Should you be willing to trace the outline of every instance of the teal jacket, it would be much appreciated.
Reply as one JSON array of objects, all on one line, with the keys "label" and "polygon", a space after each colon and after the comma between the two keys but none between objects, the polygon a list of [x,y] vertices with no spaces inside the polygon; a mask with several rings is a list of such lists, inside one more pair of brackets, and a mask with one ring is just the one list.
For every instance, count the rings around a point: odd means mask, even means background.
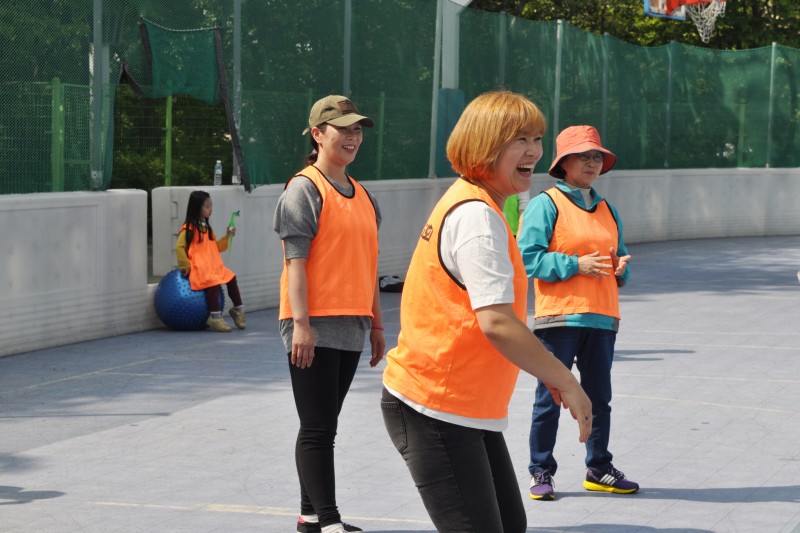
[{"label": "teal jacket", "polygon": [[[578,255],[570,256],[556,252],[548,252],[557,216],[556,207],[548,195],[541,193],[531,199],[525,212],[517,238],[528,277],[551,282],[568,279],[578,273]],[[618,331],[619,321],[614,317],[590,313],[563,316],[555,320],[549,317],[546,326],[551,327],[557,326],[590,327]],[[595,190],[591,189],[592,204],[587,207],[579,190],[573,189],[560,180],[554,185],[564,192],[579,206],[589,210],[604,200]],[[617,223],[618,231],[618,256],[624,256],[629,254],[623,238],[623,225],[618,212],[610,202],[606,202]],[[617,278],[620,287],[628,282],[630,275],[629,263],[623,275]],[[601,255],[607,255],[608,251],[599,250]],[[535,324],[534,329],[545,325]]]}]

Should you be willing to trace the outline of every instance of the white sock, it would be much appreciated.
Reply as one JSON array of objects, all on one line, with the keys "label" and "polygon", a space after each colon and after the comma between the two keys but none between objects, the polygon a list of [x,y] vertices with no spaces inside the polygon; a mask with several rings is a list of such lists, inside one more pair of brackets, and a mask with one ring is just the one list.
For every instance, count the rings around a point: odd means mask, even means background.
[{"label": "white sock", "polygon": [[214,319],[218,319],[222,317],[222,313],[221,311],[219,312],[211,312],[211,318]]},{"label": "white sock", "polygon": [[345,531],[342,523],[336,523],[324,527],[321,529],[321,533],[345,533]]},{"label": "white sock", "polygon": [[[244,311],[244,305],[239,305],[241,306],[235,306],[235,309],[238,311]],[[312,515],[315,516],[317,515]]]},{"label": "white sock", "polygon": [[318,523],[318,515],[314,514],[312,515],[306,515],[300,514],[300,518],[305,522],[312,523]]}]

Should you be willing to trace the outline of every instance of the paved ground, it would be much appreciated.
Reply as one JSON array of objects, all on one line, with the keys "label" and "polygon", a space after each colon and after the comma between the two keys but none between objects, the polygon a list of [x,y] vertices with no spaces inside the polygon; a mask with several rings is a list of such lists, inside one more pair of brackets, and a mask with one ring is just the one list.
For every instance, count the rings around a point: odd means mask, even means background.
[{"label": "paved ground", "polygon": [[[293,458],[296,420],[285,358],[277,333],[275,310],[250,313],[248,330],[226,334],[158,330],[0,358],[0,532],[293,532],[299,497]],[[637,495],[623,496],[588,493],[582,489],[582,451],[574,424],[564,416],[556,452],[559,462],[557,502],[526,501],[530,532],[800,532],[800,283],[800,237],[687,241],[632,245],[634,275],[622,298],[623,324],[617,342],[612,444],[616,465],[643,486]],[[384,431],[379,407],[380,369],[371,369],[363,360],[342,415],[336,451],[339,505],[346,520],[373,532],[434,531],[410,478]],[[527,438],[534,380],[522,375],[512,402],[510,425],[505,434],[517,467],[521,494],[527,495]],[[398,328],[398,295],[383,295],[388,341],[394,342]]]}]

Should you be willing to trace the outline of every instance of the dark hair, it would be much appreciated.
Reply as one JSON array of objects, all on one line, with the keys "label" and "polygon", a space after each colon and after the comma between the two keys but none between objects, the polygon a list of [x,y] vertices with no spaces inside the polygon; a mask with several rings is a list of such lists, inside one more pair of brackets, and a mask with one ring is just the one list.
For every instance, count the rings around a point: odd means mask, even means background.
[{"label": "dark hair", "polygon": [[197,190],[190,194],[184,223],[186,227],[186,247],[187,251],[193,239],[194,230],[198,231],[199,241],[203,241],[203,233],[199,229],[204,222],[207,227],[209,238],[216,240],[208,218],[201,218],[201,211],[206,199],[210,198],[210,194],[207,191]]},{"label": "dark hair", "polygon": [[[305,158],[306,165],[311,165],[317,162],[318,156],[319,147],[317,142],[311,134],[310,138],[312,150]],[[324,123],[316,127],[321,130],[324,131],[328,123]]]},{"label": "dark hair", "polygon": [[563,156],[551,170],[550,174],[558,179],[564,179],[566,175],[566,172],[562,165],[564,158]]}]

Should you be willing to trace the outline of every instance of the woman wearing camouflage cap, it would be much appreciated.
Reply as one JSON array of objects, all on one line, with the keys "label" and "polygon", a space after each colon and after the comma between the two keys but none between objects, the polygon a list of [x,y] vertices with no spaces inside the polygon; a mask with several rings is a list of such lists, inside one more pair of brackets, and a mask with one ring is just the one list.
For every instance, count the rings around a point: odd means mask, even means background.
[{"label": "woman wearing camouflage cap", "polygon": [[308,125],[303,134],[310,133],[313,151],[307,158],[307,166],[288,181],[275,212],[274,228],[283,242],[285,260],[280,287],[280,332],[288,355],[293,391],[300,424],[295,451],[301,494],[301,509],[297,524],[297,533],[338,533],[363,530],[342,522],[336,502],[333,448],[340,411],[356,370],[367,333],[371,344],[370,366],[375,367],[383,357],[385,348],[377,278],[378,233],[381,217],[376,199],[360,184],[346,173],[346,167],[354,161],[363,139],[363,127],[373,127],[373,120],[358,113],[354,104],[345,96],[331,95],[316,102],[311,109]]}]

